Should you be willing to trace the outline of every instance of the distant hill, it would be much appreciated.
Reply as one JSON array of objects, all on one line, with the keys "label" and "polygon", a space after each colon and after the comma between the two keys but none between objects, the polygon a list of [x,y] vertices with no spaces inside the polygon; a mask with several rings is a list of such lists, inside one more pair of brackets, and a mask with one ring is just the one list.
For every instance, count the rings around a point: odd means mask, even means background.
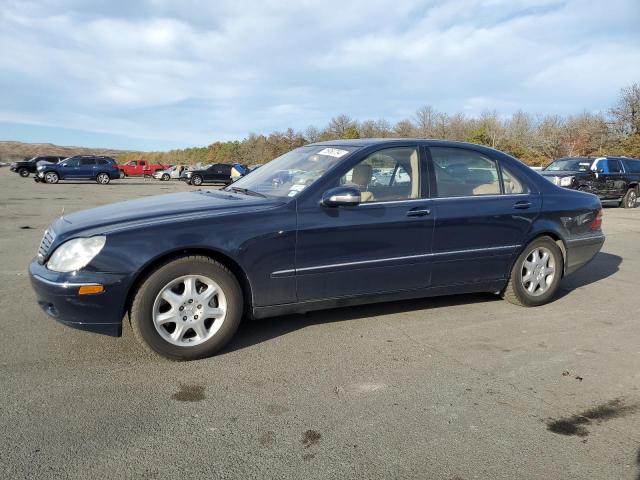
[{"label": "distant hill", "polygon": [[133,153],[132,151],[103,148],[91,148],[71,146],[61,146],[48,143],[25,143],[17,141],[0,141],[0,161],[20,160],[24,158],[31,158],[37,155],[62,155],[67,156],[87,154],[104,155],[114,156]]}]

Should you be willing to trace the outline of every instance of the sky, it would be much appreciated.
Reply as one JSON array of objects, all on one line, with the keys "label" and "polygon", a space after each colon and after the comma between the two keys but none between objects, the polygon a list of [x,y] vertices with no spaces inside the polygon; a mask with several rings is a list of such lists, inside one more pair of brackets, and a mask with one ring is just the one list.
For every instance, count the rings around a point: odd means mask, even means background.
[{"label": "sky", "polygon": [[57,0],[0,0],[0,139],[126,149],[157,150],[206,145],[218,140],[241,139],[251,132],[265,133],[290,127],[301,131],[311,124],[322,128],[335,115],[345,113],[358,120],[385,118],[392,122],[412,117],[417,109],[425,104],[446,112],[475,116],[488,109],[505,116],[517,110],[564,115],[608,110],[621,88],[640,80],[640,0],[486,0],[434,1],[324,0],[320,1],[170,0],[121,1]]}]

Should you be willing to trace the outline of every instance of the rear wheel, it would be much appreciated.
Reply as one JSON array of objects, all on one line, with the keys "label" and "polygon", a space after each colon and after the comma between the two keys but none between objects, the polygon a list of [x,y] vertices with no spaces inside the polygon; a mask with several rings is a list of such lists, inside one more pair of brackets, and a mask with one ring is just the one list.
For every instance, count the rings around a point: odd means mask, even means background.
[{"label": "rear wheel", "polygon": [[22,168],[18,170],[19,175],[24,178],[28,177],[30,173],[29,172],[26,168]]},{"label": "rear wheel", "polygon": [[202,177],[198,175],[194,175],[191,179],[191,184],[195,186],[199,186],[202,185],[203,181]]},{"label": "rear wheel", "polygon": [[150,274],[142,284],[135,296],[131,310],[131,323],[135,336],[148,349],[165,357],[176,360],[191,360],[211,356],[225,346],[233,336],[241,320],[243,307],[242,291],[236,278],[226,267],[208,257],[200,256],[185,256],[165,264]]},{"label": "rear wheel", "polygon": [[45,182],[49,184],[54,184],[58,183],[59,179],[58,173],[54,172],[46,172],[44,178]]},{"label": "rear wheel", "polygon": [[110,178],[108,174],[104,173],[99,173],[96,177],[96,182],[99,184],[107,184],[110,182]]},{"label": "rear wheel", "polygon": [[637,188],[630,188],[626,193],[621,202],[620,206],[624,208],[635,208],[637,204],[638,196]]},{"label": "rear wheel", "polygon": [[564,267],[562,252],[553,239],[545,236],[537,239],[528,244],[516,261],[512,269],[510,278],[506,287],[501,296],[512,304],[529,307],[546,304],[553,298],[559,286]]}]

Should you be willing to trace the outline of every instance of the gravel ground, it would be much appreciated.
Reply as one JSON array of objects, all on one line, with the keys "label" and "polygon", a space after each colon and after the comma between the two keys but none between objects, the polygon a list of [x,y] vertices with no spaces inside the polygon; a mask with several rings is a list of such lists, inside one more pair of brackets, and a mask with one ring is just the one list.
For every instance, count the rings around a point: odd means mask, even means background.
[{"label": "gravel ground", "polygon": [[2,168],[0,177],[0,478],[291,478],[576,479],[581,478],[640,479],[640,327],[639,323],[640,210],[605,209],[606,246],[591,264],[563,281],[559,298],[547,306],[525,310],[488,295],[466,295],[341,309],[243,324],[234,342],[220,355],[200,362],[174,363],[146,354],[135,342],[128,325],[121,339],[75,331],[55,323],[38,310],[25,272],[46,227],[65,208],[67,212],[140,196],[191,189],[181,184],[129,178],[104,187],[91,183],[40,185]]}]

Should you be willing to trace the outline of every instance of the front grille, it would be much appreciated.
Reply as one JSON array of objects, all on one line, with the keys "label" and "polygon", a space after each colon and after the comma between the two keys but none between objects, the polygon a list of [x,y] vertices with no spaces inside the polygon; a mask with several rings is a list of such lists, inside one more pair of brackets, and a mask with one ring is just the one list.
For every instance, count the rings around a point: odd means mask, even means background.
[{"label": "front grille", "polygon": [[45,259],[49,252],[49,250],[55,238],[55,234],[48,229],[45,232],[37,252],[38,257],[41,262]]}]

